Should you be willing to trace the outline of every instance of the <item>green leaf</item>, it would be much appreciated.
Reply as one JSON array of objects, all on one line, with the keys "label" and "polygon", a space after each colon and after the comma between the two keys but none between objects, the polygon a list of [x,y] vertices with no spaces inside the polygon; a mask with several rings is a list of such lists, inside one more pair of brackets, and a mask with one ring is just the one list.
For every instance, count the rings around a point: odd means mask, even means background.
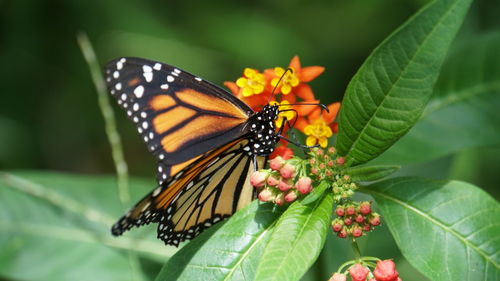
[{"label": "green leaf", "polygon": [[470,184],[456,181],[434,181],[417,178],[397,178],[375,183],[366,188],[369,193],[374,196],[381,210],[383,221],[387,223],[400,249],[410,263],[432,280],[500,280],[500,224],[498,220],[500,216],[500,204],[486,193],[480,189]]},{"label": "green leaf", "polygon": [[339,119],[339,131],[337,145],[340,155],[346,155],[347,165],[356,165],[364,163],[376,157],[387,149],[413,126],[420,116],[432,93],[432,89],[439,74],[439,70],[450,44],[462,22],[470,4],[471,0],[436,0],[426,6],[378,46],[361,67],[349,84],[343,101]]},{"label": "green leaf", "polygon": [[310,194],[306,196],[303,200],[300,201],[302,204],[307,205],[312,203],[316,201],[321,198],[325,191],[330,185],[331,184],[326,181],[322,181],[318,186],[314,187]]},{"label": "green leaf", "polygon": [[298,280],[307,270],[317,258],[324,244],[326,235],[330,225],[333,202],[333,194],[329,192],[322,200],[318,200],[315,204],[308,205],[304,205],[299,202],[292,203],[278,221],[261,258],[260,263],[257,269],[255,280],[263,281],[266,280]]},{"label": "green leaf", "polygon": [[[0,250],[0,276],[11,278],[17,280],[80,280],[84,275],[87,280],[145,280],[144,274],[136,268],[125,250],[136,252],[149,259],[165,261],[174,251],[166,247],[152,235],[144,236],[144,231],[139,231],[141,237],[133,238],[128,234],[118,238],[110,236],[110,226],[124,212],[117,197],[116,181],[113,177],[79,176],[52,173],[26,172],[7,173],[3,172],[0,175]],[[131,184],[136,199],[146,192],[144,187],[152,186],[145,181],[133,180]]]},{"label": "green leaf", "polygon": [[498,53],[500,46],[500,33],[496,32],[472,39],[453,54],[444,65],[441,75],[436,85],[434,95],[421,119],[410,132],[376,160],[379,163],[395,163],[402,164],[429,161],[467,148],[500,144],[500,115],[497,110],[500,106],[500,57]]},{"label": "green leaf", "polygon": [[400,169],[400,166],[394,165],[374,165],[372,166],[359,166],[351,167],[347,168],[344,172],[351,177],[351,180],[355,182],[366,181],[374,181],[379,180],[388,176]]},{"label": "green leaf", "polygon": [[255,200],[254,202],[234,215],[216,231],[208,230],[192,241],[175,254],[162,269],[156,280],[253,280],[254,273],[272,229],[282,211],[274,209],[274,204],[263,204]]}]

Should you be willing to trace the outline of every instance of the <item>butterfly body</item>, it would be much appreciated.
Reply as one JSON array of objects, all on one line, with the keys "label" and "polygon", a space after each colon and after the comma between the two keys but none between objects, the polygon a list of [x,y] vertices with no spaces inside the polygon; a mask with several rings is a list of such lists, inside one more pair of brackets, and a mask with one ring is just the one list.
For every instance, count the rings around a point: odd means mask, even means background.
[{"label": "butterfly body", "polygon": [[266,157],[270,154],[279,140],[274,123],[280,113],[277,105],[265,105],[261,111],[255,112],[247,105],[226,91],[211,83],[189,73],[169,65],[140,58],[122,58],[110,62],[106,68],[106,81],[109,90],[136,126],[139,133],[158,162],[157,180],[159,186],[141,200],[111,228],[113,235],[120,235],[134,226],[138,227],[150,223],[158,223],[158,238],[170,245],[177,245],[184,240],[193,238],[205,229],[229,216],[249,203],[253,198],[253,190],[248,180],[252,172],[263,167]]}]

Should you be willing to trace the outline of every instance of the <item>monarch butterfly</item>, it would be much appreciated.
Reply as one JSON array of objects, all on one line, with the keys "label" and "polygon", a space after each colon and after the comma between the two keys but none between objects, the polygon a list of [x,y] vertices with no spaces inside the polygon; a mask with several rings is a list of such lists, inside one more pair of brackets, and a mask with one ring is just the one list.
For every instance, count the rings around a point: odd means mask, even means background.
[{"label": "monarch butterfly", "polygon": [[111,61],[106,67],[106,81],[108,89],[136,126],[148,148],[158,160],[157,187],[141,200],[112,227],[112,234],[117,236],[132,228],[151,223],[158,223],[157,237],[169,245],[178,246],[180,242],[193,238],[207,228],[229,216],[249,203],[253,198],[253,189],[249,183],[249,178],[253,171],[263,168],[266,157],[271,153],[279,140],[279,134],[274,125],[279,113],[278,105],[265,105],[261,111],[255,112],[246,104],[228,92],[213,84],[189,73],[169,65],[154,61],[138,58],[121,58]]}]

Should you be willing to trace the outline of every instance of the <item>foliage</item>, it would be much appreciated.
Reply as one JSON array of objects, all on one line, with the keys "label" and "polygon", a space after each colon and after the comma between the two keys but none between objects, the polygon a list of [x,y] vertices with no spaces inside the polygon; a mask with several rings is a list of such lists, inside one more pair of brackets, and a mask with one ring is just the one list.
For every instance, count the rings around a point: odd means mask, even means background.
[{"label": "foliage", "polygon": [[[344,172],[362,187],[358,190],[375,200],[383,219],[404,258],[398,258],[396,250],[386,250],[390,239],[388,234],[377,244],[370,236],[359,240],[363,253],[381,244],[377,255],[397,259],[400,276],[406,280],[421,280],[421,274],[432,280],[495,280],[500,278],[499,239],[500,229],[494,218],[500,213],[500,206],[494,198],[474,184],[451,180],[437,180],[415,177],[399,177],[398,165],[430,162],[448,155],[456,156],[470,149],[488,146],[498,148],[500,119],[497,109],[500,105],[500,32],[478,34],[466,28],[460,35],[458,42],[452,42],[464,19],[471,0],[434,0],[426,5],[378,46],[365,61],[353,77],[347,88],[338,119],[339,127],[336,143],[338,151],[347,160]],[[210,229],[178,250],[163,246],[150,229],[138,230],[116,240],[109,236],[109,227],[128,203],[122,185],[120,202],[114,177],[80,176],[49,172],[8,171],[0,174],[0,278],[28,280],[191,280],[203,278],[210,280],[327,280],[345,258],[344,244],[334,241],[329,228],[334,200],[327,180],[301,201],[296,201],[286,208],[256,201],[223,223]],[[179,41],[159,40],[142,31],[145,35],[117,31],[109,35],[120,53],[133,53],[140,48],[165,47],[165,54],[156,55],[166,61],[176,53],[173,63],[181,62],[184,55],[186,64],[206,60],[205,69],[213,69],[212,77],[222,77],[218,59],[223,54],[209,50],[223,43],[226,51],[242,47],[234,42],[243,35],[229,30],[226,23],[214,19],[206,24],[219,29],[213,35],[219,40],[203,50],[181,42],[183,37],[169,29],[167,33]],[[292,36],[290,32],[259,18],[255,22],[268,31],[262,38],[242,24],[243,10],[227,19],[247,32],[243,42],[267,42],[271,47],[260,46],[246,52],[234,64],[239,66],[248,61],[266,62],[283,47],[276,39],[288,36],[288,45],[309,51],[304,42]],[[10,120],[0,118],[0,129],[8,133],[6,145],[0,145],[1,165],[10,168],[20,166],[30,157],[23,154],[31,149],[24,141],[26,130],[15,130]],[[127,22],[127,15],[137,11],[150,32],[162,31],[161,26],[148,18],[146,11],[128,3],[115,21]],[[130,178],[130,198],[139,198],[153,186],[153,180]],[[105,56],[117,56],[102,42],[97,50]],[[12,161],[11,150],[20,150],[19,160]],[[62,127],[79,126],[65,120],[59,120]],[[411,264],[406,271],[400,269],[405,259]],[[138,160],[142,170],[151,167]],[[195,14],[200,20],[207,19],[205,14]],[[10,149],[22,144],[27,150]],[[198,32],[200,41],[209,35]],[[76,103],[63,100],[63,107]],[[141,45],[134,45],[135,37],[140,38]],[[194,66],[194,72],[198,72],[204,66]],[[277,55],[282,62],[286,55]],[[446,57],[451,45],[453,51]],[[70,158],[76,162],[86,160]]]}]

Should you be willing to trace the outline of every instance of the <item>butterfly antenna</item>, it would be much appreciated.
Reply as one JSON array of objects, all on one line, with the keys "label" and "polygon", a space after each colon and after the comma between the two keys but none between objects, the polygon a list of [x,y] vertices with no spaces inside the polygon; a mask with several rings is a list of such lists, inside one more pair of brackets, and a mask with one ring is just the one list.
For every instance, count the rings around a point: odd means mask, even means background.
[{"label": "butterfly antenna", "polygon": [[280,84],[282,80],[289,70],[292,74],[293,72],[294,71],[290,68],[287,68],[283,74],[281,76],[278,81],[276,85],[273,89],[269,98],[267,102],[268,105],[269,103],[272,99],[274,95],[276,90]]}]

